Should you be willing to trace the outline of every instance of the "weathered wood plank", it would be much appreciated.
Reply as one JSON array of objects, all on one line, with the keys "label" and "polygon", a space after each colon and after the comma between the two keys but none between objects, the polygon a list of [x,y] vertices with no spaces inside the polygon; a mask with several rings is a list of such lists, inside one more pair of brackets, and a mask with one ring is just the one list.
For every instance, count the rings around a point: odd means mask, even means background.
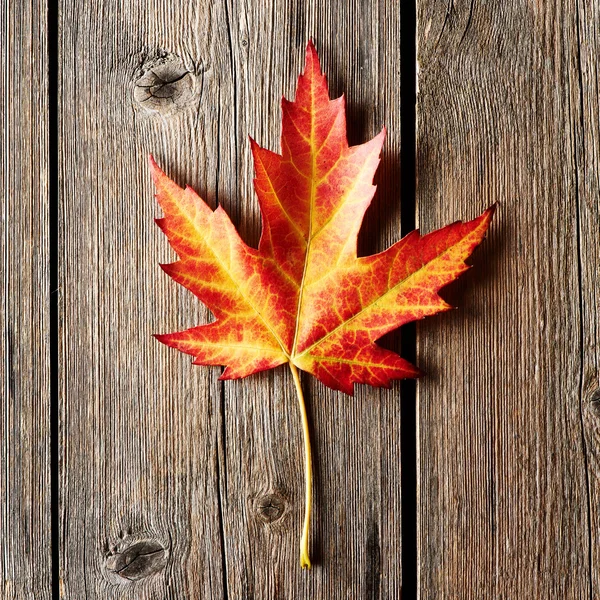
[{"label": "weathered wood plank", "polygon": [[231,116],[223,106],[231,88],[224,6],[194,1],[148,3],[132,0],[121,3],[61,3],[60,37],[61,197],[61,371],[61,506],[63,595],[68,598],[109,599],[224,598],[218,495],[217,438],[219,434],[220,389],[213,371],[186,368],[188,361],[157,343],[150,335],[208,319],[208,313],[159,269],[159,262],[170,262],[174,256],[152,219],[158,216],[146,158],[150,151],[178,181],[191,183],[214,203],[217,186],[228,180],[234,151],[221,131],[231,128]]},{"label": "weathered wood plank", "polygon": [[0,45],[2,49],[2,77],[0,83],[0,127],[2,134],[0,181],[2,196],[0,243],[2,281],[0,326],[2,331],[0,384],[2,388],[0,411],[0,595],[3,599],[49,599],[51,594],[50,500],[49,268],[48,117],[48,49],[46,39],[46,2],[34,0],[15,3],[3,1],[0,13]]},{"label": "weathered wood plank", "polygon": [[[420,469],[419,509],[420,594],[424,598],[586,598],[597,595],[597,566],[590,562],[590,541],[598,543],[597,508],[590,528],[586,451],[582,434],[583,409],[589,458],[597,456],[597,417],[589,408],[598,383],[598,190],[597,73],[593,66],[597,52],[598,3],[586,2],[577,15],[577,3],[504,3],[452,2],[448,6],[424,0],[418,4],[419,67],[417,193],[420,226],[426,231],[458,218],[472,217],[494,201],[501,202],[490,237],[476,257],[474,271],[446,294],[461,310],[426,322],[419,329],[419,364],[431,374],[419,384]],[[595,501],[598,497],[598,467],[589,460]],[[580,71],[580,46],[587,59]],[[590,596],[590,577],[596,587]]]},{"label": "weathered wood plank", "polygon": [[600,83],[598,71],[598,57],[600,53],[600,4],[595,0],[588,0],[577,4],[578,47],[577,68],[580,78],[571,85],[576,92],[571,104],[574,108],[574,123],[577,145],[575,166],[577,170],[579,268],[581,292],[582,345],[581,398],[581,407],[585,438],[586,464],[588,473],[590,524],[590,554],[591,598],[600,596],[600,494],[600,128]]},{"label": "weathered wood plank", "polygon": [[[354,399],[334,392],[308,377],[303,377],[313,431],[315,506],[312,535],[312,572],[302,572],[298,565],[298,549],[304,511],[303,441],[294,385],[287,366],[243,381],[225,382],[225,426],[221,455],[226,484],[222,484],[229,594],[230,598],[399,598],[401,586],[399,386],[388,392],[358,387]],[[232,145],[239,148],[234,173],[239,173],[235,188],[220,198],[247,240],[256,244],[259,233],[259,211],[251,186],[253,171],[247,134],[271,150],[279,150],[281,93],[294,97],[297,76],[303,67],[306,39],[314,37],[334,97],[347,94],[350,143],[361,143],[378,132],[384,123],[389,130],[379,182],[379,193],[369,217],[361,247],[364,253],[380,250],[399,238],[400,72],[399,6],[381,2],[231,2],[228,6],[235,93],[231,100],[237,115]],[[275,500],[282,503],[282,512],[271,516],[262,508]]]},{"label": "weathered wood plank", "polygon": [[[151,340],[151,332],[180,329],[209,319],[205,309],[158,270],[156,263],[174,258],[151,221],[157,215],[144,159],[150,150],[178,182],[192,184],[210,203],[223,203],[249,243],[258,241],[259,211],[251,190],[252,168],[246,135],[271,148],[278,149],[280,94],[293,94],[307,38],[314,35],[335,93],[348,92],[351,143],[363,141],[385,124],[391,129],[379,180],[380,194],[369,214],[361,245],[363,252],[376,251],[399,237],[399,9],[382,3],[189,3],[152,5],[132,0],[121,6],[63,4],[60,36],[62,143],[61,151],[62,343],[62,523],[64,543],[61,567],[66,597],[111,598],[224,598],[249,598],[332,597],[399,598],[401,582],[399,393],[359,389],[354,400],[330,392],[306,379],[314,431],[316,505],[312,573],[299,571],[298,545],[303,509],[303,485],[301,429],[291,380],[283,369],[239,382],[217,383],[218,369],[192,367],[190,361]],[[178,81],[174,105],[148,97],[151,61],[161,51],[177,54],[194,74]],[[138,551],[156,558],[137,561],[141,569],[117,573]],[[270,502],[283,505],[283,516],[261,508]],[[135,543],[152,540],[152,554]]]}]

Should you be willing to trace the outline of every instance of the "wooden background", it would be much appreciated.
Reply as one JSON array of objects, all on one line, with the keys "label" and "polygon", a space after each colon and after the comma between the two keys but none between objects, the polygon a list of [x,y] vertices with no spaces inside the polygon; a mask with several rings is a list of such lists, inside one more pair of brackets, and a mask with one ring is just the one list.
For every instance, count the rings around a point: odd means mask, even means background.
[{"label": "wooden background", "polygon": [[[0,447],[0,592],[5,600],[88,599],[398,599],[412,580],[421,599],[600,599],[600,74],[600,5],[597,0],[524,1],[418,0],[416,7],[417,64],[401,64],[400,3],[381,1],[133,0],[47,3],[43,0],[4,1],[0,14],[2,50],[1,108],[2,268]],[[152,218],[159,216],[145,160],[150,151],[180,184],[189,183],[212,205],[223,204],[248,242],[257,243],[260,228],[247,135],[278,150],[281,94],[292,97],[308,37],[314,38],[334,95],[347,94],[350,143],[359,143],[388,126],[377,195],[360,238],[362,253],[376,252],[400,237],[400,69],[417,69],[416,216],[423,231],[475,216],[494,201],[500,203],[490,236],[473,258],[474,269],[445,293],[460,308],[417,325],[417,363],[429,374],[416,387],[417,421],[417,490],[403,490],[405,499],[416,494],[417,548],[402,548],[401,457],[400,386],[382,391],[360,386],[352,399],[305,377],[315,454],[315,510],[312,537],[313,570],[302,573],[296,556],[303,512],[302,438],[292,380],[282,368],[241,381],[219,383],[219,369],[192,367],[189,359],[158,344],[150,334],[181,329],[209,319],[208,312],[157,268],[174,257]]]}]

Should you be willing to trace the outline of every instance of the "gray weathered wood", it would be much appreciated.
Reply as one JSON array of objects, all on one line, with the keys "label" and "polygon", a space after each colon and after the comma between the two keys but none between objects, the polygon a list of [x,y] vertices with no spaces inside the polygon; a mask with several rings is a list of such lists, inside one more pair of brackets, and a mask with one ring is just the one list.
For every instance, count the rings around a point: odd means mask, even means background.
[{"label": "gray weathered wood", "polygon": [[474,258],[475,269],[446,294],[460,309],[419,326],[419,363],[430,375],[419,383],[419,577],[421,598],[596,598],[600,593],[598,569],[598,412],[595,408],[598,388],[599,155],[598,118],[598,2],[521,3],[423,2],[418,4],[419,83],[417,153],[417,188],[419,224],[426,231],[458,218],[473,217],[495,200],[500,203],[491,235]]},{"label": "gray weathered wood", "polygon": [[335,95],[348,92],[351,143],[364,141],[386,123],[390,132],[379,177],[380,194],[368,216],[360,247],[365,253],[380,249],[399,236],[399,9],[382,2],[204,2],[153,3],[129,0],[123,3],[61,3],[60,44],[61,316],[61,539],[61,578],[65,598],[288,598],[399,598],[401,584],[399,391],[358,390],[355,399],[333,393],[306,378],[315,453],[315,518],[312,532],[314,568],[309,574],[298,568],[298,546],[304,502],[301,429],[292,382],[285,369],[226,384],[218,383],[219,370],[192,366],[189,359],[156,343],[151,333],[173,331],[209,320],[205,308],[161,272],[157,264],[174,258],[152,218],[158,215],[145,160],[149,151],[179,183],[190,183],[210,204],[222,203],[250,244],[259,238],[259,211],[251,189],[252,170],[247,134],[269,148],[278,149],[280,93],[293,94],[308,36],[314,36]]},{"label": "gray weathered wood", "polygon": [[[400,429],[398,388],[384,392],[359,388],[354,399],[334,393],[307,377],[302,380],[308,396],[315,454],[315,505],[312,552],[316,564],[309,575],[298,570],[298,546],[302,523],[304,499],[301,428],[293,384],[286,367],[245,381],[225,383],[224,472],[227,478],[224,497],[229,589],[232,598],[355,597],[399,597],[401,584],[400,503]],[[362,250],[377,251],[399,237],[400,44],[398,8],[375,2],[279,3],[233,4],[231,13],[232,49],[238,117],[233,145],[240,148],[238,191],[221,199],[250,241],[258,241],[257,205],[251,190],[252,165],[245,136],[249,133],[261,144],[279,150],[280,93],[293,97],[307,39],[314,36],[334,96],[347,93],[350,143],[359,143],[378,132],[384,122],[390,130],[380,179],[380,195],[369,217]],[[275,522],[264,524],[256,507],[273,493],[285,499],[284,515]]]},{"label": "gray weathered wood", "polygon": [[578,45],[577,68],[579,76],[578,84],[574,85],[576,92],[572,101],[577,144],[576,154],[579,261],[580,294],[582,327],[581,349],[582,353],[580,398],[585,437],[585,460],[588,476],[587,484],[589,489],[588,501],[590,536],[589,558],[591,583],[591,597],[600,596],[600,494],[600,128],[600,82],[598,70],[598,57],[600,53],[600,4],[595,0],[588,0],[577,5]]},{"label": "gray weathered wood", "polygon": [[[221,441],[222,483],[229,593],[231,598],[399,598],[401,586],[400,492],[400,406],[398,386],[388,392],[358,387],[354,398],[333,392],[306,375],[302,380],[307,394],[313,434],[315,486],[312,554],[315,564],[309,574],[298,568],[298,548],[304,510],[303,447],[299,413],[292,378],[286,366],[244,381],[226,382],[224,402],[225,428]],[[399,238],[400,45],[399,28],[399,7],[383,2],[290,2],[235,2],[229,7],[235,94],[232,98],[237,117],[230,135],[234,137],[231,145],[239,149],[233,174],[239,173],[234,186],[219,197],[247,239],[256,244],[259,235],[258,210],[251,186],[253,169],[246,135],[251,134],[261,145],[279,151],[280,95],[293,99],[297,76],[303,67],[306,39],[314,37],[334,98],[345,92],[347,99],[350,143],[359,143],[376,134],[385,123],[389,130],[379,182],[380,192],[369,215],[361,246],[364,253],[380,250]],[[283,500],[283,515],[267,524],[259,509],[274,495]]]},{"label": "gray weathered wood", "polygon": [[2,197],[0,241],[2,285],[0,326],[2,331],[0,384],[2,388],[0,402],[0,596],[6,600],[49,599],[51,588],[50,515],[50,438],[49,308],[48,127],[48,51],[46,39],[46,3],[35,1],[3,2],[0,12],[0,45],[2,49],[2,77],[0,83],[0,128],[2,136],[2,150],[0,154],[0,186]]},{"label": "gray weathered wood", "polygon": [[[111,599],[224,598],[219,525],[217,446],[221,392],[214,373],[206,369],[186,370],[187,359],[167,351],[151,337],[153,333],[178,329],[184,320],[204,321],[208,313],[164,275],[157,264],[172,260],[172,253],[152,219],[158,215],[147,164],[149,151],[179,180],[195,185],[202,193],[215,190],[220,180],[219,164],[228,164],[234,149],[218,139],[223,125],[221,94],[228,88],[227,34],[224,7],[205,2],[149,3],[135,0],[122,3],[62,3],[60,26],[60,231],[61,393],[61,580],[65,598]],[[159,82],[178,80],[170,86]]]}]

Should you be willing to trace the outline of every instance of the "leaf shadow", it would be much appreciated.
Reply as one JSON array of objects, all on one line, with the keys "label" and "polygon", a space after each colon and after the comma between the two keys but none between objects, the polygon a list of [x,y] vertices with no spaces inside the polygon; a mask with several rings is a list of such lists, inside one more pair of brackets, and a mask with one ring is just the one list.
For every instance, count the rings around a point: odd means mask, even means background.
[{"label": "leaf shadow", "polygon": [[[440,291],[440,296],[455,309],[428,317],[419,322],[417,326],[417,337],[422,340],[429,338],[435,343],[436,335],[435,331],[441,327],[437,319],[443,319],[443,327],[447,329],[460,328],[468,320],[471,327],[485,327],[486,313],[497,310],[493,303],[499,298],[490,287],[492,283],[496,289],[502,286],[503,265],[508,264],[506,254],[508,246],[508,238],[512,230],[510,222],[504,218],[502,207],[499,203],[487,237],[466,263],[473,267]],[[423,344],[417,347],[417,365],[425,374],[426,378],[436,381],[440,374],[439,366],[429,361],[423,350]]]}]

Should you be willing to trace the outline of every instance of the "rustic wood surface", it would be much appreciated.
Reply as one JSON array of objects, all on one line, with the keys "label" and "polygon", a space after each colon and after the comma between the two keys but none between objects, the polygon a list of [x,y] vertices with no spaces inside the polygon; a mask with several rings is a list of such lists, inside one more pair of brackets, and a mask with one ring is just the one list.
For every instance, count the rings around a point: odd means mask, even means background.
[{"label": "rustic wood surface", "polygon": [[2,151],[0,155],[0,187],[2,195],[0,242],[2,291],[2,310],[0,320],[2,339],[0,354],[3,366],[0,378],[2,393],[0,401],[0,597],[7,600],[26,599],[45,600],[50,598],[51,568],[50,459],[49,267],[48,120],[48,51],[46,39],[45,2],[25,0],[17,3],[3,2],[0,11],[0,45],[2,49],[2,74],[0,82],[0,128],[2,139]]},{"label": "rustic wood surface", "polygon": [[[400,4],[384,1],[248,0],[58,3],[58,73],[49,73],[48,11],[38,0],[2,4],[0,24],[4,68],[0,79],[2,311],[0,434],[0,597],[10,600],[51,598],[52,558],[59,567],[59,595],[70,600],[297,599],[401,599],[402,580],[402,542],[400,386],[382,391],[360,386],[352,399],[304,376],[314,451],[313,570],[302,573],[297,560],[304,505],[303,446],[297,402],[290,374],[284,367],[240,381],[218,382],[219,368],[192,367],[190,359],[155,342],[152,333],[174,331],[210,320],[208,311],[157,267],[175,258],[153,220],[159,215],[146,163],[149,152],[178,183],[192,185],[212,206],[223,205],[248,242],[256,245],[261,230],[247,135],[273,150],[279,149],[281,93],[293,97],[308,37],[314,38],[334,97],[346,92],[350,143],[359,143],[388,127],[376,197],[358,242],[363,255],[383,249],[400,235]],[[417,217],[423,231],[479,214],[489,204],[500,202],[490,236],[473,258],[474,269],[444,293],[459,308],[418,325],[418,365],[429,374],[418,385],[417,591],[422,599],[600,598],[600,79],[600,0],[541,3],[418,0],[417,5]],[[50,247],[58,243],[59,423],[59,504],[51,503]],[[49,77],[58,77],[58,173],[49,173]],[[51,557],[51,510],[59,516],[59,552]],[[58,240],[51,240],[50,200],[58,204]],[[49,178],[58,182],[58,194],[50,199]],[[398,351],[398,334],[384,343]]]},{"label": "rustic wood surface", "polygon": [[430,375],[419,384],[419,581],[421,598],[600,598],[598,547],[600,531],[599,394],[599,262],[600,241],[598,70],[600,7],[597,1],[572,1],[551,3],[499,2],[418,2],[419,87],[417,149],[417,196],[419,225],[427,230],[464,216],[472,217],[494,201],[500,204],[489,240],[474,258],[476,268],[446,295],[462,309],[424,323],[419,329],[419,363]]},{"label": "rustic wood surface", "polygon": [[191,598],[399,598],[401,582],[399,387],[387,392],[360,388],[353,399],[304,379],[313,429],[315,496],[311,573],[299,570],[298,549],[304,506],[303,450],[300,421],[292,379],[284,368],[239,382],[218,383],[219,369],[192,367],[190,359],[158,344],[150,334],[183,329],[210,319],[198,301],[166,277],[157,265],[175,258],[153,220],[158,214],[146,162],[149,151],[178,183],[190,183],[210,204],[222,203],[250,244],[259,240],[259,211],[251,186],[253,172],[247,135],[275,151],[279,146],[281,93],[292,97],[303,62],[306,40],[314,36],[335,96],[347,91],[351,143],[364,141],[386,124],[390,131],[379,181],[381,194],[370,212],[360,246],[365,253],[381,249],[399,237],[400,40],[398,10],[383,3],[207,2],[152,3],[131,0],[124,3],[62,3],[60,26],[60,131],[61,381],[61,586],[65,598]]},{"label": "rustic wood surface", "polygon": [[588,487],[590,587],[592,598],[600,596],[600,355],[600,84],[598,68],[598,58],[600,50],[600,7],[597,2],[588,1],[579,6],[577,23],[578,33],[579,105],[575,114],[577,126],[577,144],[576,151],[578,210],[577,237],[579,248],[578,274],[580,279],[581,343],[580,407],[584,431],[585,464],[587,473],[586,483]]}]

